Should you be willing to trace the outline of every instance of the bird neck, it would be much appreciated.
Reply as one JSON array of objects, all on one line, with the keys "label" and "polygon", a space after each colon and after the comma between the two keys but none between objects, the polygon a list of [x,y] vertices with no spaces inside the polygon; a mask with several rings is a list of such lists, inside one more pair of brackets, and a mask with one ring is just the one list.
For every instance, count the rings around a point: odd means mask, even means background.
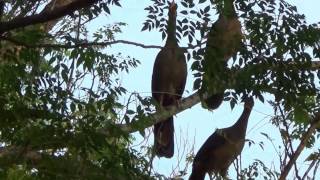
[{"label": "bird neck", "polygon": [[170,44],[177,45],[176,30],[176,17],[174,16],[170,16],[169,14],[169,17],[167,27],[167,36],[168,34],[166,44]]},{"label": "bird neck", "polygon": [[248,123],[248,121],[252,108],[248,107],[245,106],[243,111],[240,117],[237,122],[233,125],[232,130],[233,128],[233,132],[236,132],[237,136],[243,138],[245,137],[247,127]]},{"label": "bird neck", "polygon": [[193,169],[193,170],[189,178],[189,180],[195,180],[204,179],[206,174],[206,172],[204,170],[200,169]]},{"label": "bird neck", "polygon": [[236,18],[237,16],[233,3],[233,0],[225,0],[224,3],[222,10],[222,13],[221,11],[220,15],[225,17],[229,19]]}]

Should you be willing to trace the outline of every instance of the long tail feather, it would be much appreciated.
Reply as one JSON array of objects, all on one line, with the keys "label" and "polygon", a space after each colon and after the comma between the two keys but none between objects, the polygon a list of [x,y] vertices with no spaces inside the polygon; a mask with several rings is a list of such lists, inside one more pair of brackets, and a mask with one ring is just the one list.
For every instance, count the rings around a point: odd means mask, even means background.
[{"label": "long tail feather", "polygon": [[154,140],[155,152],[157,156],[162,157],[170,158],[173,156],[174,152],[174,126],[173,117],[171,117],[166,120],[160,123],[155,124],[154,127]]}]

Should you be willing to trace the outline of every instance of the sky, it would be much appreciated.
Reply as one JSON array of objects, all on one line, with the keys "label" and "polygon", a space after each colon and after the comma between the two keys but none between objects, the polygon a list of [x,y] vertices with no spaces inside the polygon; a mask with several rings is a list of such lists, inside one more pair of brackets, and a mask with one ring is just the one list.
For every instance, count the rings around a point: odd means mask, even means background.
[{"label": "sky", "polygon": [[[180,163],[183,169],[185,153],[182,157],[182,161],[178,156],[185,147],[191,147],[194,142],[195,154],[204,141],[218,128],[224,128],[233,125],[241,114],[243,109],[243,104],[238,104],[232,111],[228,102],[224,102],[217,110],[211,112],[202,108],[199,104],[182,112],[175,116],[175,136],[176,140],[175,147],[175,156],[170,159],[160,158],[155,158],[153,166],[159,172],[169,176],[173,169]],[[279,139],[280,135],[276,128],[270,124],[270,119],[273,114],[273,110],[267,103],[263,104],[257,99],[249,120],[246,138],[255,141],[256,145],[249,147],[247,143],[241,154],[242,163],[242,167],[246,167],[251,163],[253,159],[259,159],[266,163],[267,167],[275,166],[275,169],[279,170],[279,164],[273,145],[260,133],[266,133],[273,139]],[[119,34],[116,39],[126,40],[149,45],[159,45],[163,46],[164,42],[161,38],[161,33],[154,30],[150,32],[147,31],[141,32],[142,24],[146,18],[147,14],[143,9],[153,2],[149,0],[132,0],[128,1],[121,1],[122,7],[115,7],[111,8],[111,15],[99,20],[92,24],[92,28],[98,27],[103,23],[125,22],[129,25],[123,28],[123,33]],[[151,96],[151,80],[153,64],[159,49],[145,49],[131,45],[121,44],[117,44],[106,50],[109,53],[120,52],[125,56],[129,55],[141,61],[141,65],[134,69],[131,69],[129,74],[123,73],[120,78],[123,85],[127,88],[129,92],[138,92],[142,96]],[[291,3],[297,6],[299,12],[305,14],[308,23],[312,23],[320,21],[320,14],[318,11],[320,4],[320,0],[290,0]],[[188,97],[192,92],[193,77],[190,68],[192,61],[188,62],[189,70],[187,80],[186,90],[182,97]],[[302,163],[308,153],[303,153],[299,159],[299,163],[304,167]],[[235,177],[232,165],[229,169],[230,178]],[[143,138],[140,135],[136,134],[137,139],[135,144],[139,144]],[[257,144],[262,141],[264,142],[264,150]],[[153,143],[152,133],[149,143]],[[184,40],[182,40],[181,46],[185,46]],[[190,144],[177,143],[182,141]],[[191,165],[187,171],[191,172]],[[272,96],[266,96],[267,98],[272,99]],[[125,103],[127,97],[123,97]],[[183,177],[187,179],[189,175]]]}]

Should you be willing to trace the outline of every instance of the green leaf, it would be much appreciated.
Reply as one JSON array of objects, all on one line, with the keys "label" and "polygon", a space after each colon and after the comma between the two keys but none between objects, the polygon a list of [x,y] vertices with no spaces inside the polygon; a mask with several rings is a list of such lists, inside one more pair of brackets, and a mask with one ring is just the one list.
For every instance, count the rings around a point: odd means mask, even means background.
[{"label": "green leaf", "polygon": [[186,15],[189,13],[185,10],[184,10],[179,13]]},{"label": "green leaf", "polygon": [[76,107],[75,103],[72,102],[70,105],[70,108],[72,112],[75,112]]},{"label": "green leaf", "polygon": [[294,110],[294,118],[295,122],[300,123],[307,123],[309,119],[309,116],[306,110],[298,106],[299,107],[295,107]]}]

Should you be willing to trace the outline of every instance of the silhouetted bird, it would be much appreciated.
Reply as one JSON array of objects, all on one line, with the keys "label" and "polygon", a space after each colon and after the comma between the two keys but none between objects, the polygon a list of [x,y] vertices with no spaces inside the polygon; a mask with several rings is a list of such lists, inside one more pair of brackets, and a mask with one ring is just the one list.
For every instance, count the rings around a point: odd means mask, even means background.
[{"label": "silhouetted bird", "polygon": [[[187,74],[187,67],[186,60],[184,54],[184,50],[178,46],[178,42],[176,38],[176,26],[177,4],[173,1],[169,6],[167,30],[167,38],[165,46],[161,50],[158,54],[155,61],[153,69],[152,80],[152,95],[155,100],[159,103],[161,107],[164,107],[176,104],[179,99],[181,99],[185,86]],[[174,127],[173,116],[164,121],[154,125],[154,139],[155,152],[159,157],[163,156],[169,158],[173,156],[174,152]]]},{"label": "silhouetted bird", "polygon": [[[219,107],[222,102],[225,88],[221,80],[225,79],[226,76],[229,72],[227,68],[227,62],[231,57],[235,56],[241,45],[242,34],[241,29],[241,24],[238,19],[233,3],[234,0],[222,0],[223,4],[221,5],[219,18],[212,26],[208,35],[208,37],[204,59],[204,81],[205,87],[215,81],[215,86],[208,89],[214,89],[221,92],[212,95],[208,98],[201,102],[205,108],[213,110]],[[219,85],[221,87],[216,87]]]},{"label": "silhouetted bird", "polygon": [[246,98],[242,114],[238,120],[233,126],[226,128],[221,129],[217,129],[205,142],[200,149],[196,155],[193,162],[193,168],[189,180],[201,180],[205,178],[205,173],[212,173],[219,174],[223,177],[225,177],[228,169],[231,164],[241,152],[244,146],[245,141],[245,137],[248,121],[254,102],[253,98],[252,97]]}]

